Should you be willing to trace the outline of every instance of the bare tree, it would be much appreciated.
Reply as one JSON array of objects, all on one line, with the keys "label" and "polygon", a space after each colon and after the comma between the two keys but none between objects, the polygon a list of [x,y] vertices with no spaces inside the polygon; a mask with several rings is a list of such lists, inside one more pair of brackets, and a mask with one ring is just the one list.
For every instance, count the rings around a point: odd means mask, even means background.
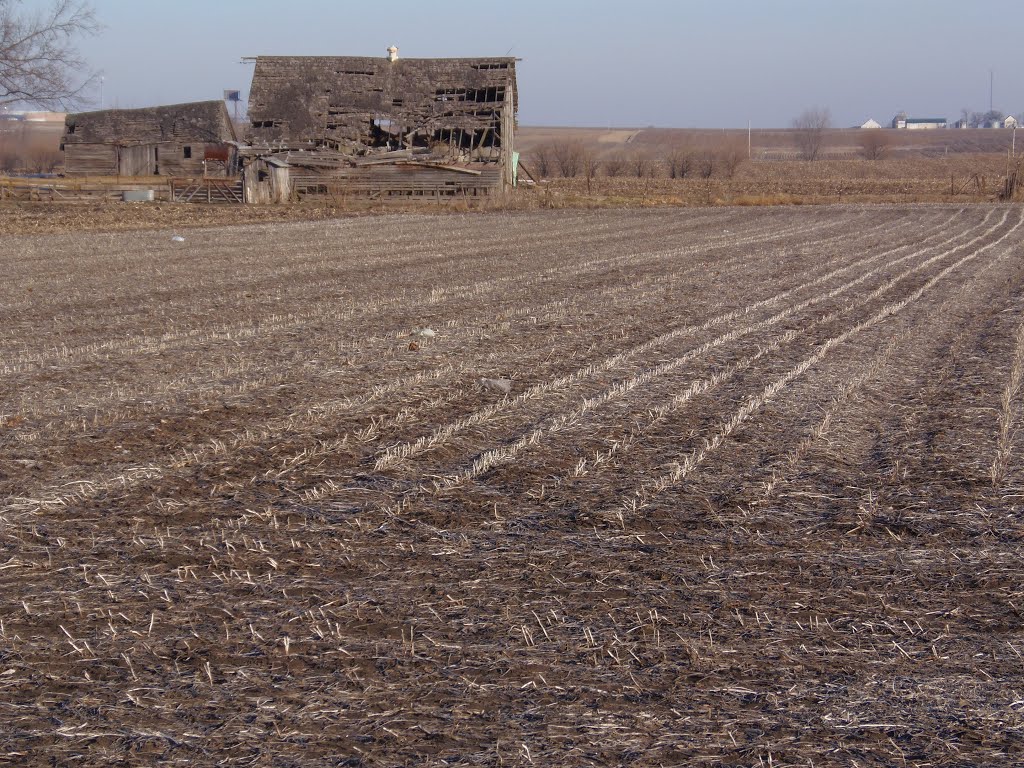
[{"label": "bare tree", "polygon": [[657,166],[652,160],[650,156],[644,152],[638,150],[631,159],[631,166],[635,176],[638,178],[649,178],[656,175]]},{"label": "bare tree", "polygon": [[35,173],[53,173],[63,160],[63,156],[56,143],[43,140],[35,140],[25,146],[21,155],[24,168]]},{"label": "bare tree", "polygon": [[748,147],[746,141],[733,138],[723,140],[718,148],[719,165],[725,178],[732,179],[738,170],[748,158]]},{"label": "bare tree", "polygon": [[666,156],[665,163],[666,169],[670,178],[675,179],[684,179],[693,172],[695,164],[696,158],[694,151],[690,148],[685,146],[677,146],[670,150]]},{"label": "bare tree", "polygon": [[797,145],[802,158],[809,161],[814,161],[819,157],[826,133],[831,126],[831,117],[829,109],[825,108],[815,107],[805,111],[793,121],[792,126],[795,132]]},{"label": "bare tree", "polygon": [[889,134],[885,133],[883,129],[864,129],[860,137],[860,150],[863,157],[868,160],[879,160],[883,158],[888,154],[891,144],[891,140]]},{"label": "bare tree", "polygon": [[627,157],[621,152],[617,152],[608,156],[604,161],[604,169],[606,177],[613,178],[623,175],[627,165]]},{"label": "bare tree", "polygon": [[583,170],[585,154],[585,149],[580,141],[564,141],[554,145],[554,157],[560,173],[565,178],[575,178]]},{"label": "bare tree", "polygon": [[5,174],[10,174],[17,171],[20,164],[20,157],[17,149],[11,141],[0,135],[0,173]]},{"label": "bare tree", "polygon": [[97,76],[89,73],[74,44],[77,38],[97,33],[99,29],[92,7],[82,0],[53,0],[41,9],[25,9],[21,0],[0,0],[0,105],[21,102],[31,103],[46,108],[69,108],[85,103],[84,95]]},{"label": "bare tree", "polygon": [[554,153],[553,148],[548,144],[543,144],[536,147],[533,151],[533,160],[536,166],[538,174],[542,178],[546,178],[550,177],[555,166]]},{"label": "bare tree", "polygon": [[993,109],[985,112],[972,111],[966,108],[961,110],[961,123],[970,128],[987,128],[994,124],[1000,123],[1006,118],[1002,111]]},{"label": "bare tree", "polygon": [[705,179],[709,179],[714,175],[714,171],[717,163],[717,158],[715,154],[712,150],[708,149],[701,153],[697,160],[696,167],[697,171],[701,178]]},{"label": "bare tree", "polygon": [[582,164],[582,170],[587,183],[587,189],[588,195],[592,190],[592,184],[593,180],[596,176],[601,165],[601,162],[597,154],[593,149],[587,148],[583,149]]}]

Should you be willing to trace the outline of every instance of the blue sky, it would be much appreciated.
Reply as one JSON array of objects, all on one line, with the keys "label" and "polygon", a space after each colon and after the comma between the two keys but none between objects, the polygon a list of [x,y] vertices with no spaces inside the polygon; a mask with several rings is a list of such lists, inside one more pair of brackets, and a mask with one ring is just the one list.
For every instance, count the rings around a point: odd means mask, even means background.
[{"label": "blue sky", "polygon": [[[837,125],[857,125],[871,116],[885,123],[900,109],[914,116],[958,117],[961,108],[988,109],[990,68],[995,74],[995,107],[1009,113],[1024,113],[1024,0],[632,0],[628,2],[605,0],[523,0],[501,3],[389,0],[370,12],[374,4],[341,0],[93,0],[104,32],[79,46],[86,58],[104,73],[103,106],[133,107],[221,97],[224,88],[240,89],[246,97],[252,70],[240,58],[263,54],[383,56],[393,42],[406,57],[515,55],[520,58],[521,123],[528,125],[730,127],[785,127],[807,106],[828,106]],[[26,0],[25,7],[40,6],[47,0]]]}]

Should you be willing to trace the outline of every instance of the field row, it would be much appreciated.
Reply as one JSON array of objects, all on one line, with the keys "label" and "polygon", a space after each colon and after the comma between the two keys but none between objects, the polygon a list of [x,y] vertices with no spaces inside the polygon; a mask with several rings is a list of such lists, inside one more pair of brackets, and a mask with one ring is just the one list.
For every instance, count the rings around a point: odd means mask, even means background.
[{"label": "field row", "polygon": [[931,206],[800,210],[631,211],[409,217],[202,231],[175,245],[165,232],[19,239],[7,259],[0,390],[0,677],[0,752],[94,765],[113,763],[532,765],[786,764],[935,765],[997,763],[1024,747],[1020,555],[1024,477],[1024,305],[1024,211],[1016,207]]}]

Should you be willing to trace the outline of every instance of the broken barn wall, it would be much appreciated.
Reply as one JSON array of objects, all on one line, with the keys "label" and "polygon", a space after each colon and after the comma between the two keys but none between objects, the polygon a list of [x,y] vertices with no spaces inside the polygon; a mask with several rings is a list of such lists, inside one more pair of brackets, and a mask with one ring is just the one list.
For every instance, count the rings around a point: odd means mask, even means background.
[{"label": "broken barn wall", "polygon": [[250,138],[253,142],[286,146],[332,146],[337,149],[376,146],[438,145],[454,154],[473,155],[498,160],[511,151],[517,100],[514,58],[464,59],[398,59],[395,63],[383,58],[339,57],[257,57],[249,102]]}]

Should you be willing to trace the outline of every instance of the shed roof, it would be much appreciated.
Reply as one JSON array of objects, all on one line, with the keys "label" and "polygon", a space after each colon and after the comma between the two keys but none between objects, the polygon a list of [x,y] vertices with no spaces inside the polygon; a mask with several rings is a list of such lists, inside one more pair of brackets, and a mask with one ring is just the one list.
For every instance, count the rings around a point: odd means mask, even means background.
[{"label": "shed roof", "polygon": [[178,139],[217,142],[234,141],[236,136],[224,102],[220,100],[206,101],[132,109],[112,109],[66,115],[64,143],[98,143],[143,144],[168,142]]}]

